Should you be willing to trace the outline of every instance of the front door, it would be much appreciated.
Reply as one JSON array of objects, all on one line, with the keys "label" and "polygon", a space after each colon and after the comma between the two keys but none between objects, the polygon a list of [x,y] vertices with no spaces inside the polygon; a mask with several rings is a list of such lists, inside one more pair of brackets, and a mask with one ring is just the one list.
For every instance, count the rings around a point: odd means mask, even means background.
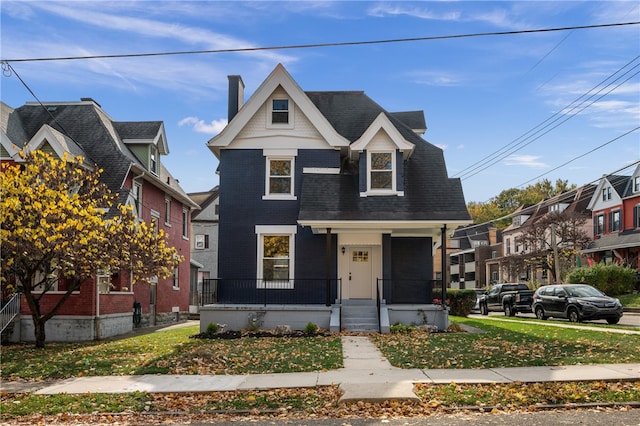
[{"label": "front door", "polygon": [[349,249],[349,275],[348,279],[349,291],[349,299],[373,299],[372,268],[372,257],[373,251],[371,246],[351,246]]}]

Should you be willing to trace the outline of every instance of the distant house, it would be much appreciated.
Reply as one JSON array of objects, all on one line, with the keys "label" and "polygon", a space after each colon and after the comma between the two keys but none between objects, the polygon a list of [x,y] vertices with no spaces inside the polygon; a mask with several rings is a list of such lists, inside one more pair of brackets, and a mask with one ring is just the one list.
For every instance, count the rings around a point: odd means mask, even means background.
[{"label": "distant house", "polygon": [[[237,329],[256,324],[266,328],[284,324],[300,329],[309,321],[326,328],[359,330],[388,329],[389,322],[420,322],[424,320],[446,327],[446,311],[433,303],[433,252],[445,233],[470,222],[460,181],[448,177],[443,152],[420,137],[427,127],[421,111],[390,113],[360,91],[304,92],[282,65],[278,65],[244,104],[244,81],[238,76],[229,76],[229,124],[207,144],[219,161],[220,187],[219,204],[218,277],[212,290],[212,303],[201,308],[201,328],[215,321]],[[436,297],[440,295],[441,283],[436,283]]]},{"label": "distant house", "polygon": [[448,253],[450,269],[450,287],[456,289],[484,289],[493,281],[497,281],[497,276],[487,272],[486,261],[497,257],[496,245],[502,242],[501,231],[488,222],[484,224],[472,225],[459,228],[453,234],[448,245]]},{"label": "distant house", "polygon": [[[141,122],[126,122],[113,120],[93,99],[84,98],[79,102],[64,102],[28,103],[15,110],[3,103],[1,118],[1,161],[23,161],[16,155],[18,150],[43,150],[61,159],[65,152],[74,156],[81,155],[88,166],[96,165],[104,170],[101,179],[111,191],[118,194],[120,203],[131,205],[140,219],[166,230],[170,245],[175,247],[185,259],[168,279],[159,279],[153,285],[140,283],[132,286],[129,274],[125,271],[114,271],[104,274],[97,271],[97,279],[87,283],[64,304],[59,314],[46,324],[47,339],[51,341],[71,341],[101,339],[131,331],[133,327],[133,302],[139,302],[141,307],[141,326],[175,321],[185,316],[189,305],[189,268],[190,252],[189,231],[191,210],[198,207],[186,194],[164,166],[161,160],[169,151],[163,123],[159,121]],[[23,341],[33,339],[33,327],[27,305],[23,303],[20,336]],[[48,292],[42,303],[50,303],[58,297],[60,292]]]},{"label": "distant house", "polygon": [[635,168],[631,176],[611,175],[603,176],[600,180],[588,206],[592,213],[594,242],[582,252],[588,255],[592,262],[616,263],[626,265],[640,270],[640,165]]},{"label": "distant house", "polygon": [[191,218],[191,260],[198,265],[197,273],[192,278],[190,307],[191,311],[196,312],[203,302],[203,285],[208,286],[209,279],[217,278],[218,264],[218,231],[219,209],[219,187],[218,186],[208,191],[192,193],[188,194],[191,199],[200,206],[200,210],[193,212]]},{"label": "distant house", "polygon": [[[558,249],[575,253],[572,265],[564,265],[565,269],[582,263],[580,251],[591,237],[591,228],[589,224],[589,213],[587,206],[596,188],[592,185],[586,185],[554,196],[533,205],[523,205],[512,214],[512,223],[502,231],[502,255],[487,261],[491,268],[492,282],[529,282],[537,285],[557,282],[555,275],[545,265],[553,266],[553,249],[554,241],[551,235],[552,230],[546,221],[550,215],[561,214],[565,219],[567,228],[563,238],[555,239]],[[575,233],[568,220],[569,217],[574,218]]]}]

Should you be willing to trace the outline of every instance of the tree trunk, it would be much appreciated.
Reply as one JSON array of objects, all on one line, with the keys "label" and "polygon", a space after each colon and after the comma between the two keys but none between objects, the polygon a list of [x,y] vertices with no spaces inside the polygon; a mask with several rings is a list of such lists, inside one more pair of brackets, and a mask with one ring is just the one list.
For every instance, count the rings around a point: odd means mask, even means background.
[{"label": "tree trunk", "polygon": [[32,315],[33,320],[35,337],[35,348],[45,348],[45,338],[46,340],[45,331],[45,326],[46,322],[41,317],[37,315]]}]

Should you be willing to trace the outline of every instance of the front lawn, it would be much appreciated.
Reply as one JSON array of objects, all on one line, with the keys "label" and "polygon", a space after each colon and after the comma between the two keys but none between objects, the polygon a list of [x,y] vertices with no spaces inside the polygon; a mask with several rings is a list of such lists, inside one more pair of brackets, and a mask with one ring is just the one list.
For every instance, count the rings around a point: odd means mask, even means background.
[{"label": "front lawn", "polygon": [[640,293],[637,293],[633,294],[629,294],[618,296],[616,296],[620,301],[624,308],[625,307],[629,307],[640,308]]},{"label": "front lawn", "polygon": [[451,317],[453,323],[464,324],[481,329],[480,333],[443,333],[429,334],[422,332],[414,332],[410,334],[399,334],[375,335],[373,339],[383,354],[394,366],[404,368],[487,368],[608,363],[640,363],[640,335],[629,335],[588,330],[553,327],[519,321],[515,322]]},{"label": "front lawn", "polygon": [[163,374],[237,374],[299,372],[335,369],[342,366],[342,351],[340,338],[335,336],[249,338],[226,340],[204,339],[193,339],[188,337],[198,333],[198,326],[194,325],[111,341],[76,343],[48,343],[44,349],[37,349],[31,344],[10,345],[2,349],[1,378],[7,380],[27,379],[32,380],[59,379],[82,376]]}]

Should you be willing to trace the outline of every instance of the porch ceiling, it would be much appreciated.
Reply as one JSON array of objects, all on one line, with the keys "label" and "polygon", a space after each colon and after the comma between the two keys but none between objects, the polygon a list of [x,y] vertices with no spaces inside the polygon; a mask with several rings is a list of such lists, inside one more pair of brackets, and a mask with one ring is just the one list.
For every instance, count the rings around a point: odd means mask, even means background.
[{"label": "porch ceiling", "polygon": [[332,234],[346,233],[373,232],[383,234],[390,234],[396,236],[411,236],[440,237],[441,233],[441,228],[446,225],[448,231],[453,232],[457,227],[467,224],[467,221],[452,221],[448,222],[422,221],[322,221],[298,220],[298,224],[304,227],[311,227],[314,234],[326,234],[329,228]]}]

